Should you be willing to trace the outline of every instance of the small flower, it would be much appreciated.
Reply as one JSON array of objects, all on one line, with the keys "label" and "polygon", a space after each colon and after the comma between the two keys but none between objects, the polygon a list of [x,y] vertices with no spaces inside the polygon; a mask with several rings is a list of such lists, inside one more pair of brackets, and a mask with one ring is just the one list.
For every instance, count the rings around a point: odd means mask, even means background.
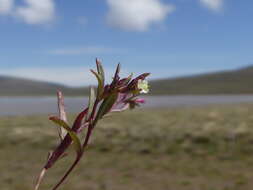
[{"label": "small flower", "polygon": [[135,99],[135,102],[139,104],[143,104],[147,101],[144,100],[146,99],[139,98]]},{"label": "small flower", "polygon": [[149,88],[148,81],[147,80],[143,80],[139,79],[138,82],[137,87],[140,91],[140,93],[145,93],[145,94],[149,92]]},{"label": "small flower", "polygon": [[136,99],[132,99],[128,101],[129,107],[130,109],[134,109],[137,105],[138,108],[140,105],[145,103],[145,100],[141,98],[134,98]]}]

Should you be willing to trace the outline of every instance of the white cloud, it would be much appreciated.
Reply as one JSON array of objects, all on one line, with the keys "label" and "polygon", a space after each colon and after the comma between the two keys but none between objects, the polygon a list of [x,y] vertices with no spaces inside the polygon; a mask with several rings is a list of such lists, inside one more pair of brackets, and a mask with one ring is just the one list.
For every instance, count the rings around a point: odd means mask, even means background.
[{"label": "white cloud", "polygon": [[14,3],[13,0],[0,0],[0,14],[7,14],[11,13],[11,11],[13,7]]},{"label": "white cloud", "polygon": [[224,0],[200,0],[201,3],[206,7],[214,11],[219,11],[221,10],[223,6]]},{"label": "white cloud", "polygon": [[25,0],[26,4],[27,5],[23,6],[17,7],[16,11],[16,15],[28,24],[44,24],[50,22],[54,19],[55,15],[55,8],[54,1],[52,0]]},{"label": "white cloud", "polygon": [[172,5],[163,3],[159,0],[107,0],[108,5],[109,7],[109,11],[107,15],[107,21],[111,26],[125,30],[134,31],[144,31],[150,28],[152,24],[160,22],[164,20],[168,14],[172,13],[176,8]]},{"label": "white cloud", "polygon": [[120,52],[120,50],[106,47],[98,46],[90,46],[88,47],[67,48],[62,48],[51,50],[50,49],[49,54],[56,55],[75,55],[92,54],[106,54],[111,53]]}]

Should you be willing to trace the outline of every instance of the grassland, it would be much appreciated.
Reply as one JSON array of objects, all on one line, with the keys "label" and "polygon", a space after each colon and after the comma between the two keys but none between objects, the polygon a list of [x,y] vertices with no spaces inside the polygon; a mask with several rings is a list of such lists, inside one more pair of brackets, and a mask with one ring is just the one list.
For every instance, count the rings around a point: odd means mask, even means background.
[{"label": "grassland", "polygon": [[[66,190],[184,190],[251,190],[253,185],[253,105],[233,105],[225,106],[219,105],[217,106],[198,107],[192,108],[158,109],[140,110],[118,114],[104,119],[104,124],[100,123],[96,130],[88,151],[79,168],[75,170],[61,189]],[[47,116],[25,116],[21,117],[0,117],[0,190],[31,190],[35,178],[45,161],[48,151],[52,149],[58,141],[55,127],[47,120]],[[59,178],[73,158],[69,156],[61,160],[48,174],[40,190],[48,190]]]}]

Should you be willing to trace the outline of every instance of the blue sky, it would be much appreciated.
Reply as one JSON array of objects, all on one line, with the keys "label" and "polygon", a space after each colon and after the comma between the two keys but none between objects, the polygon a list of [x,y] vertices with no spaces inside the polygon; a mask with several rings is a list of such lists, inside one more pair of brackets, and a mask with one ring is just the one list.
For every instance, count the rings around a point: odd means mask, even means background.
[{"label": "blue sky", "polygon": [[253,26],[252,22],[253,14],[253,0],[235,0],[84,0],[77,0],[73,1],[61,0],[0,0],[0,74],[24,77],[56,82],[76,86],[87,85],[95,82],[88,72],[89,68],[94,67],[94,61],[97,56],[103,63],[108,73],[108,77],[112,76],[113,70],[117,63],[121,61],[123,75],[133,72],[137,74],[144,72],[152,72],[152,78],[172,77],[242,67],[253,63]]}]

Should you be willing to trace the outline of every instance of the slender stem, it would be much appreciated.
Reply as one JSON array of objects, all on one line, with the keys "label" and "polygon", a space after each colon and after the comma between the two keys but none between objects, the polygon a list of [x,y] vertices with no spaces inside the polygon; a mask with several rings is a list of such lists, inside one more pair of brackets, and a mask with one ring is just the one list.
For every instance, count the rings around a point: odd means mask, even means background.
[{"label": "slender stem", "polygon": [[77,156],[77,157],[73,164],[72,165],[61,179],[54,187],[52,190],[56,190],[65,180],[67,178],[71,172],[73,170],[80,160],[81,156]]},{"label": "slender stem", "polygon": [[[52,190],[56,190],[66,179],[72,171],[77,165],[84,154],[84,151],[86,147],[88,144],[90,137],[92,133],[92,128],[93,130],[94,124],[91,122],[90,121],[85,139],[85,140],[82,147],[82,151],[81,153],[77,155],[76,160],[74,162],[65,174],[61,179],[54,187]],[[91,118],[93,118],[96,112],[96,109],[98,105],[99,101],[100,100],[96,99],[91,115],[90,119]]]},{"label": "slender stem", "polygon": [[77,165],[84,154],[84,150],[87,145],[88,145],[89,139],[91,135],[92,131],[92,125],[90,125],[87,132],[84,144],[83,145],[83,149],[81,153],[82,154],[77,155],[77,157],[73,164],[72,165],[65,174],[60,181],[56,184],[52,190],[55,190],[64,182],[71,172]]},{"label": "slender stem", "polygon": [[91,135],[93,127],[93,125],[90,125],[88,129],[86,137],[82,147],[82,151],[84,154],[84,151],[87,145],[88,145],[89,139]]},{"label": "slender stem", "polygon": [[46,170],[47,169],[43,168],[36,182],[36,184],[34,190],[38,190],[44,176],[46,172]]}]

